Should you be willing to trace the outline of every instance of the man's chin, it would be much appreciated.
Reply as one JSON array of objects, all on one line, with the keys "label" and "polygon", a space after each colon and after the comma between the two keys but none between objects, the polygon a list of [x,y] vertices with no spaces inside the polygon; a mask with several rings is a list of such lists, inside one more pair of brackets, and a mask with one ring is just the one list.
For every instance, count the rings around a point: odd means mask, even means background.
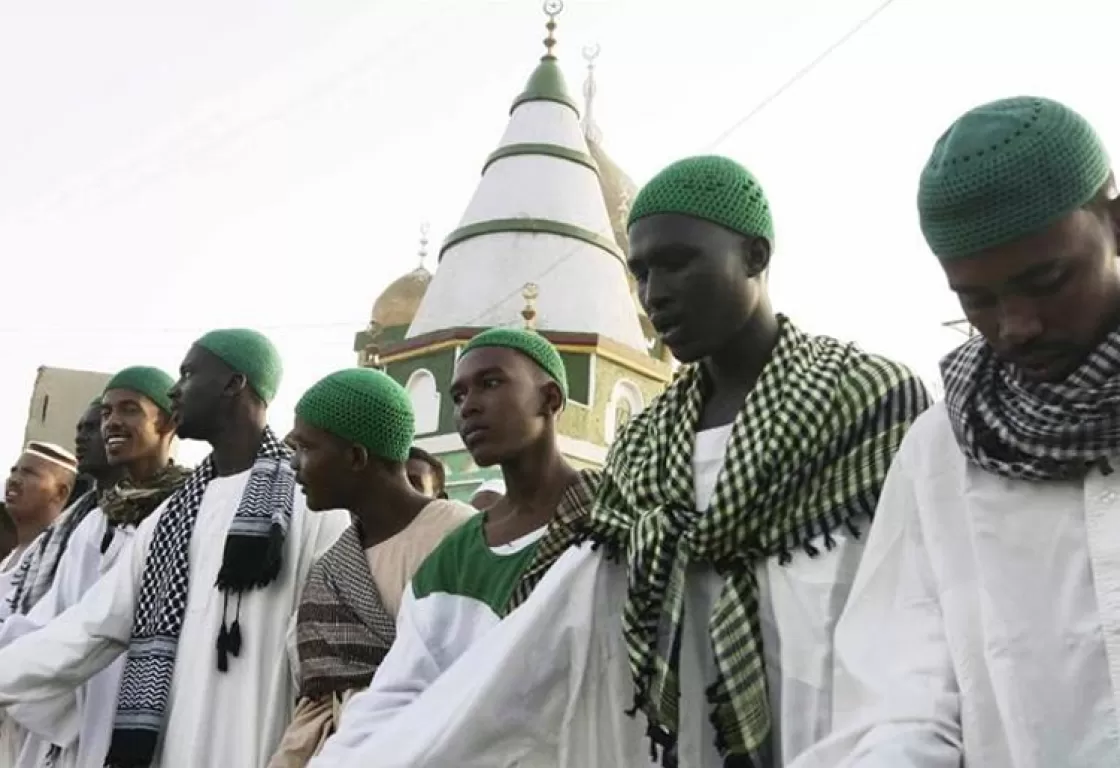
[{"label": "man's chin", "polygon": [[699,362],[707,356],[705,352],[697,348],[697,345],[692,345],[685,343],[676,345],[666,345],[674,359],[683,364],[690,364]]},{"label": "man's chin", "polygon": [[469,451],[473,462],[478,468],[486,468],[495,466],[501,463],[503,457],[496,452],[488,449],[485,447],[481,447],[473,451]]},{"label": "man's chin", "polygon": [[305,503],[308,510],[312,512],[322,512],[337,508],[324,502],[313,493],[309,493],[305,488],[303,491],[305,499]]}]

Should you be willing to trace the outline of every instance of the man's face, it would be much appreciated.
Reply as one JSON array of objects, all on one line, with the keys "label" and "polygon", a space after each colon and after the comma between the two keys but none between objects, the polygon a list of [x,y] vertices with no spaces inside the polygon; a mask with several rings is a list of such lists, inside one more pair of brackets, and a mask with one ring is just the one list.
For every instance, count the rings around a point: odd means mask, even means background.
[{"label": "man's face", "polygon": [[481,467],[492,466],[516,457],[529,446],[542,438],[550,408],[559,408],[559,388],[551,383],[531,360],[517,351],[504,348],[477,348],[462,356],[456,366],[450,392],[454,405],[454,415],[458,432],[476,464]]},{"label": "man's face", "polygon": [[40,518],[50,508],[61,509],[69,494],[69,488],[62,475],[63,471],[51,463],[37,456],[23,453],[11,469],[5,488],[5,499],[6,509],[17,525]]},{"label": "man's face", "polygon": [[357,473],[366,460],[364,456],[355,454],[355,447],[328,433],[306,423],[297,416],[292,430],[287,438],[294,447],[291,465],[296,474],[296,479],[305,494],[308,509],[315,511],[339,509],[353,509],[358,491]]},{"label": "man's face", "polygon": [[78,469],[80,473],[96,476],[105,472],[110,467],[104,442],[101,433],[101,406],[90,406],[82,416],[77,425],[75,440],[75,453],[78,463]]},{"label": "man's face", "polygon": [[746,242],[743,237],[712,223],[677,214],[661,214],[639,219],[629,230],[629,268],[637,284],[639,300],[664,343],[680,362],[697,362],[720,350],[749,320],[758,304],[762,288],[759,280],[748,275],[746,264]]},{"label": "man's face", "polygon": [[1025,380],[1051,382],[1063,380],[1080,365],[1105,334],[1116,326],[1120,304],[1120,289],[1114,220],[1103,208],[1099,211],[1080,210],[1068,215],[1041,233],[961,259],[942,263],[951,289],[956,293],[968,322],[981,333],[997,357],[1013,366]]},{"label": "man's face", "polygon": [[437,479],[436,474],[430,464],[420,458],[410,458],[406,463],[406,471],[409,482],[416,491],[430,498],[435,498],[441,489],[437,489]]},{"label": "man's face", "polygon": [[177,435],[183,439],[207,440],[215,431],[220,421],[226,396],[235,374],[222,360],[201,347],[192,346],[181,364],[179,378],[169,393],[172,405],[173,417],[177,423]]},{"label": "man's face", "polygon": [[102,398],[101,419],[101,432],[110,464],[118,466],[159,456],[164,451],[173,427],[171,420],[147,397],[131,390],[113,389],[106,392]]}]

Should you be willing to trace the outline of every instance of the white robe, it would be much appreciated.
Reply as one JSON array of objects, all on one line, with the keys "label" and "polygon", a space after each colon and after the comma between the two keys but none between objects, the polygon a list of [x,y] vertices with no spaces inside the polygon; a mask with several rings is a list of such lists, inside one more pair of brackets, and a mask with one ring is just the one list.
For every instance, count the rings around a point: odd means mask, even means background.
[{"label": "white robe", "polygon": [[[14,579],[19,572],[23,563],[37,548],[39,541],[38,536],[27,548],[9,553],[0,563],[0,627],[3,627],[10,613],[9,603]],[[0,768],[10,768],[16,764],[23,746],[27,739],[27,734],[19,723],[0,710]]]},{"label": "white robe", "polygon": [[[217,672],[215,643],[223,618],[223,595],[213,587],[222,561],[226,536],[250,473],[212,479],[202,500],[190,546],[190,583],[163,734],[157,747],[153,768],[194,768],[205,765],[244,768],[263,768],[276,746],[294,707],[295,695],[287,667],[283,637],[311,564],[332,545],[351,520],[345,511],[311,513],[297,490],[280,577],[266,589],[249,592],[243,597],[240,614],[243,644],[240,656],[231,658],[228,673]],[[144,565],[162,507],[140,524],[132,545],[124,550],[113,568],[89,590],[80,602],[43,628],[0,650],[0,706],[44,700],[74,690],[127,651]]]},{"label": "white robe", "polygon": [[[394,713],[370,692],[354,697],[344,710],[340,729],[310,768],[435,768],[516,766],[526,768],[640,767],[653,765],[644,720],[623,714],[632,706],[633,691],[621,623],[627,585],[626,571],[585,546],[562,554],[523,605],[466,650],[439,678],[396,686],[417,693],[398,699]],[[782,765],[827,734],[830,724],[833,631],[858,566],[862,542],[836,532],[834,549],[827,551],[822,540],[815,542],[822,554],[814,559],[799,551],[786,567],[771,559],[757,568],[765,662],[771,695],[777,758]],[[715,674],[707,624],[722,582],[711,569],[699,565],[687,575],[685,623],[681,649],[681,730],[678,748],[679,765],[691,768],[721,768],[704,689]],[[731,427],[698,433],[694,455],[694,483],[697,507],[707,509],[722,465]],[[454,622],[461,617],[448,614],[441,621]]]},{"label": "white robe", "polygon": [[[101,765],[108,749],[124,657],[121,656],[72,692],[47,701],[13,706],[8,711],[9,716],[27,731],[28,736],[14,768],[40,768],[52,745],[63,747],[55,765],[59,768],[78,768]],[[0,628],[0,649],[21,637],[39,629],[80,601],[84,594],[110,569],[134,538],[135,527],[117,527],[106,553],[101,553],[101,546],[107,527],[107,520],[98,508],[90,511],[72,532],[50,588],[27,614],[11,616]]]},{"label": "white robe", "polygon": [[838,628],[833,735],[796,763],[796,768],[1068,768],[1100,768],[1120,765],[1120,476],[1094,471],[1082,481],[1043,483],[1003,479],[969,464],[956,444],[944,406],[939,404],[922,416],[911,429],[891,469],[852,595]]}]

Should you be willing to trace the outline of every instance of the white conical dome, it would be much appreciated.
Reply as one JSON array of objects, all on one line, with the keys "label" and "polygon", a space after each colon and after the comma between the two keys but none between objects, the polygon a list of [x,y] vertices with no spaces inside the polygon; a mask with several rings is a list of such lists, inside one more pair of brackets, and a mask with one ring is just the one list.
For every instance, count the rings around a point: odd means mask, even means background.
[{"label": "white conical dome", "polygon": [[523,288],[530,283],[537,285],[536,326],[539,330],[593,333],[607,337],[645,354],[648,350],[631,295],[624,258],[614,236],[595,161],[590,152],[580,124],[578,111],[551,50],[541,61],[512,107],[510,120],[499,147],[486,161],[481,181],[457,229],[444,242],[440,262],[407,335],[413,337],[448,328],[522,324]]}]

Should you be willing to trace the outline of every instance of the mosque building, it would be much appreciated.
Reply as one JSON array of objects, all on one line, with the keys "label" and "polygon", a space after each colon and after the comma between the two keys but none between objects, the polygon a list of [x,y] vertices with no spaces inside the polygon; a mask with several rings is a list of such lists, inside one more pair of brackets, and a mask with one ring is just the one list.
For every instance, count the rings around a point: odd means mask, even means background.
[{"label": "mosque building", "polygon": [[546,52],[511,106],[508,125],[498,146],[483,162],[481,179],[458,226],[441,244],[434,274],[422,264],[428,247],[426,227],[421,238],[421,266],[394,281],[374,302],[370,325],[355,336],[359,365],[379,367],[408,389],[417,416],[417,445],[440,457],[448,467],[448,493],[454,498],[466,499],[480,483],[499,474],[498,468],[475,467],[456,432],[448,390],[457,354],[473,335],[491,326],[526,326],[538,330],[559,348],[567,369],[571,397],[559,423],[561,449],[575,467],[599,466],[619,427],[663,389],[671,378],[672,362],[640,308],[626,262],[626,217],[637,187],[605,152],[594,115],[596,47],[583,50],[588,65],[583,115],[569,91],[554,51],[556,19],[563,6],[558,0],[548,0]]}]

